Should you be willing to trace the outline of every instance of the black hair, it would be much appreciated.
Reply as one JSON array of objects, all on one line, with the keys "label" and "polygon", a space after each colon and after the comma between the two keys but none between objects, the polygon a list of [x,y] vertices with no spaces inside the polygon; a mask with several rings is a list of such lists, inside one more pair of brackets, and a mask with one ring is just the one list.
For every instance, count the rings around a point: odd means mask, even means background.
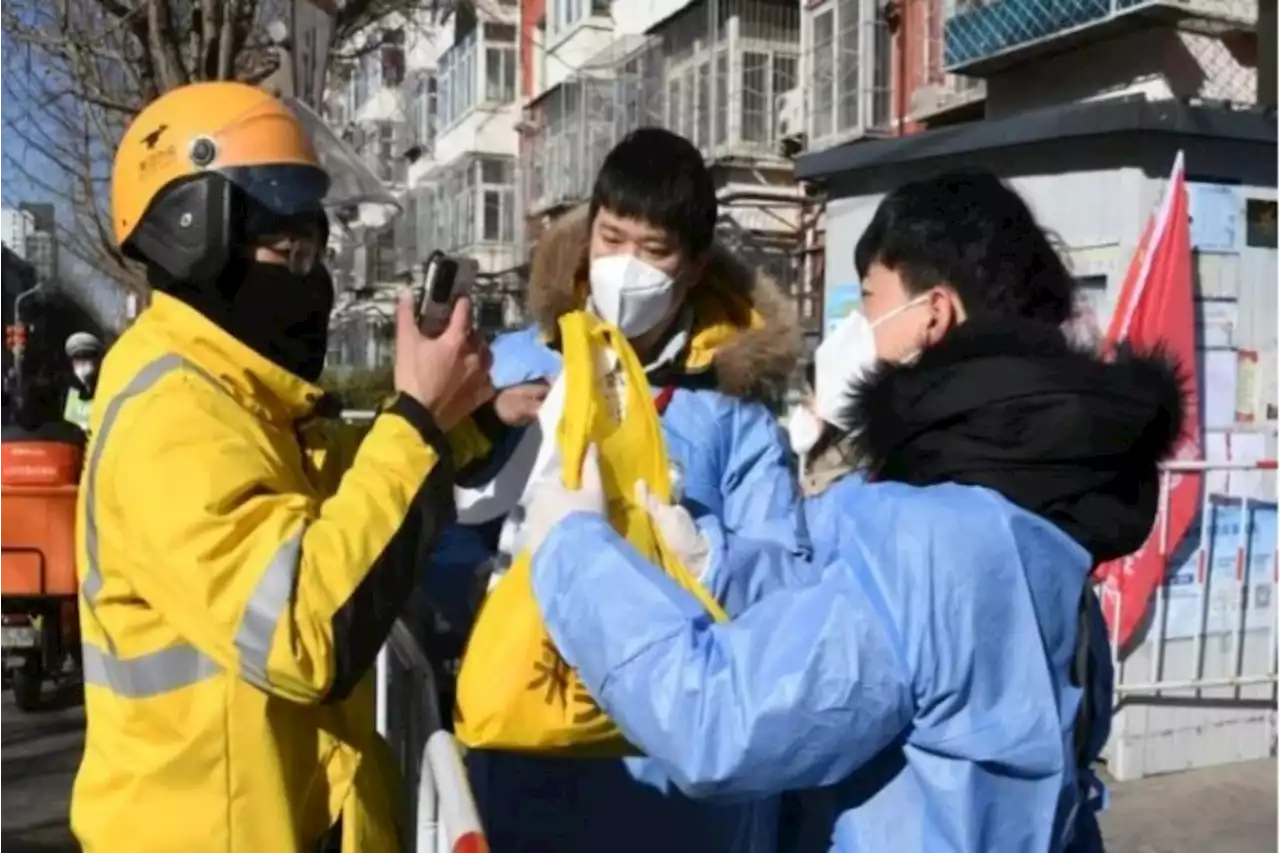
[{"label": "black hair", "polygon": [[885,197],[855,248],[855,264],[862,279],[874,262],[897,272],[908,292],[914,295],[944,284],[953,289],[970,317],[1022,317],[1060,325],[1073,315],[1077,284],[1046,231],[1041,228],[1024,200],[990,171],[976,170],[951,172],[906,183]]},{"label": "black hair", "polygon": [[671,232],[689,258],[698,256],[711,247],[719,210],[714,183],[700,152],[685,138],[662,128],[644,127],[630,132],[607,155],[594,183],[589,214],[591,223],[602,207],[619,216],[636,219]]}]

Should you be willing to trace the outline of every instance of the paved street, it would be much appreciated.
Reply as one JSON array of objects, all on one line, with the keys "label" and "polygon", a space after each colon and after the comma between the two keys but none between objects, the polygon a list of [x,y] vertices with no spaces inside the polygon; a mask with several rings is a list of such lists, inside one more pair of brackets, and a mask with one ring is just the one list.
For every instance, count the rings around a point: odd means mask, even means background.
[{"label": "paved street", "polygon": [[77,850],[67,827],[67,807],[71,784],[82,750],[83,711],[79,704],[27,715],[13,705],[11,693],[5,690],[0,708],[0,802],[2,806],[0,825],[0,844],[7,853],[48,853]]},{"label": "paved street", "polygon": [[[1135,783],[1113,785],[1112,810],[1103,818],[1109,853],[1203,853],[1208,849],[1237,853],[1273,853],[1276,849],[1277,802],[1276,761],[1269,760],[1143,780]],[[30,715],[16,711],[6,690],[0,715],[3,726],[2,749],[2,844],[7,853],[47,853],[76,850],[66,827],[67,796],[81,749],[82,710],[76,707]]]}]

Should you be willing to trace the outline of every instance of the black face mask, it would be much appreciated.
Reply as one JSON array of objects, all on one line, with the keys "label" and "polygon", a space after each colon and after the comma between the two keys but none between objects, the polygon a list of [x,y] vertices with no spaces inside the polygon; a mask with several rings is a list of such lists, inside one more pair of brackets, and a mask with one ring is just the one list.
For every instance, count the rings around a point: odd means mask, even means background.
[{"label": "black face mask", "polygon": [[190,285],[169,288],[172,294],[191,305],[239,340],[276,364],[308,382],[315,382],[322,374],[327,348],[329,319],[334,300],[332,278],[323,264],[317,264],[308,274],[298,275],[290,272],[286,266],[250,261],[233,261],[223,272],[213,287]]}]

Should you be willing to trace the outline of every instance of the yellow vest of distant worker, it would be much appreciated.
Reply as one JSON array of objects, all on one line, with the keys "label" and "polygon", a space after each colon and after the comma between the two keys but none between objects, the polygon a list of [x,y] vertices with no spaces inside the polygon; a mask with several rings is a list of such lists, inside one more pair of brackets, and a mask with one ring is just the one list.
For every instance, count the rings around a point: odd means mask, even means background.
[{"label": "yellow vest of distant worker", "polygon": [[[455,731],[461,741],[471,747],[578,756],[619,756],[635,753],[556,650],[541,621],[531,584],[531,553],[520,552],[506,576],[492,589],[481,609],[470,638],[458,680]],[[670,500],[669,467],[657,412],[643,368],[622,333],[581,311],[560,318],[565,384],[564,412],[556,435],[565,485],[580,488],[582,464],[589,444],[597,444],[610,524],[637,550],[695,595],[718,621],[726,618],[721,608],[661,538],[645,509],[634,501],[635,484],[643,479],[659,499]]]},{"label": "yellow vest of distant worker", "polygon": [[71,389],[68,393],[64,410],[64,420],[71,422],[87,433],[89,429],[92,410],[92,400],[84,398],[79,390]]}]

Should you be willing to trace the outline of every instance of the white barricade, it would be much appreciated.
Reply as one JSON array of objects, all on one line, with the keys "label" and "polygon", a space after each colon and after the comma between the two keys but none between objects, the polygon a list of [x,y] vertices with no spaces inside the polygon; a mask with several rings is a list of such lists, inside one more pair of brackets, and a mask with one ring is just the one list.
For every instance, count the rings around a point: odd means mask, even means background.
[{"label": "white barricade", "polygon": [[[1163,553],[1167,555],[1165,577],[1149,605],[1141,641],[1123,658],[1113,641],[1112,657],[1116,670],[1116,705],[1107,753],[1111,775],[1123,781],[1154,774],[1267,757],[1276,751],[1277,618],[1275,598],[1277,575],[1277,509],[1274,478],[1275,460],[1257,461],[1203,461],[1171,463],[1164,468],[1157,524]],[[1170,542],[1167,522],[1169,487],[1174,475],[1196,475],[1201,481],[1201,509],[1183,542]],[[1116,596],[1116,609],[1122,607],[1122,596]]]}]

